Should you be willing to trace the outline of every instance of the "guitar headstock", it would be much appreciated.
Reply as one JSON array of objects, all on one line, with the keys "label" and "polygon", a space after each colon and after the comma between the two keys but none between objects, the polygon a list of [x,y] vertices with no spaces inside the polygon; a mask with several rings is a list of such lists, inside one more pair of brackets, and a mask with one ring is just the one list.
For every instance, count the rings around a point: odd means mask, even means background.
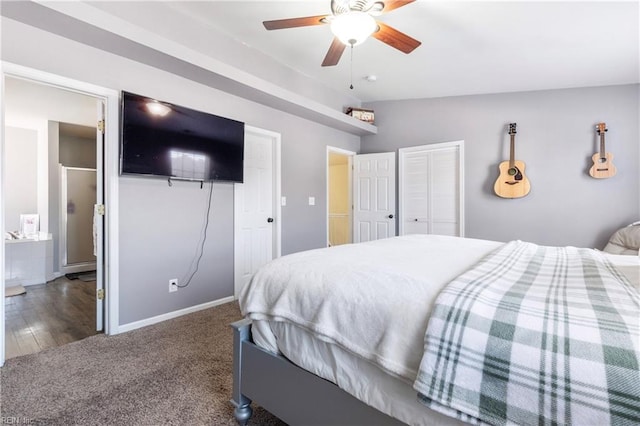
[{"label": "guitar headstock", "polygon": [[510,123],[509,126],[509,134],[512,135],[516,134],[516,123]]},{"label": "guitar headstock", "polygon": [[608,131],[608,130],[605,123],[598,123],[596,127],[598,135],[604,132]]}]

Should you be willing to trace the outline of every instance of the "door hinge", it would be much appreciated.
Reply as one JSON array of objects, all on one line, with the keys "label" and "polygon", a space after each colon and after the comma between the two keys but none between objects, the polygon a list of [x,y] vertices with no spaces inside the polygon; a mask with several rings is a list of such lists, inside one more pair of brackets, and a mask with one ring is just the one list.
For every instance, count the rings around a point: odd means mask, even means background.
[{"label": "door hinge", "polygon": [[103,300],[104,298],[105,292],[104,294],[104,289],[98,289],[97,292],[97,299],[99,300]]},{"label": "door hinge", "polygon": [[105,208],[104,204],[98,204],[100,205],[96,205],[96,214],[104,216],[105,214]]},{"label": "door hinge", "polygon": [[104,134],[105,128],[105,121],[103,120],[99,120],[97,124],[97,128],[100,132]]}]

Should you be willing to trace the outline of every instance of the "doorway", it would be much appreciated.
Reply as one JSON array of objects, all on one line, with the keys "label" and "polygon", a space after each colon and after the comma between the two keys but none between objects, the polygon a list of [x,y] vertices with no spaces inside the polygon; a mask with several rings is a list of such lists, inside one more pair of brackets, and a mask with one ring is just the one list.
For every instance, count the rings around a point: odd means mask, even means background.
[{"label": "doorway", "polygon": [[352,191],[352,165],[354,152],[328,146],[327,151],[327,241],[327,246],[335,246],[345,244],[353,243],[353,219],[352,214],[353,210]]},{"label": "doorway", "polygon": [[[12,162],[7,156],[6,146],[14,145],[10,129],[28,129],[25,133],[35,135],[35,150],[31,150],[31,155],[23,156],[22,161],[36,165],[35,177],[31,174],[29,204],[20,205],[19,210],[28,210],[30,215],[38,218],[39,229],[32,240],[38,244],[44,242],[44,259],[40,259],[44,277],[37,283],[29,282],[25,289],[34,296],[50,282],[66,287],[59,294],[67,295],[72,292],[60,266],[60,252],[58,243],[60,235],[60,182],[58,173],[60,130],[61,122],[93,127],[93,148],[96,171],[96,206],[104,206],[105,190],[105,170],[109,170],[109,176],[117,176],[117,131],[118,94],[114,91],[15,65],[3,63],[3,94],[0,109],[2,128],[0,143],[2,150],[2,190],[0,216],[3,228],[4,244],[0,245],[0,255],[6,259],[11,254],[8,249],[7,232],[15,228],[12,216],[15,209],[6,208],[14,202],[8,199],[7,188],[22,188],[23,182],[15,179],[9,174]],[[82,292],[91,294],[91,304],[83,311],[93,311],[89,321],[86,317],[79,321],[96,332],[104,329],[105,318],[107,322],[106,330],[110,335],[118,332],[113,326],[117,321],[117,305],[108,306],[107,316],[103,311],[105,307],[104,287],[110,274],[102,267],[105,263],[105,247],[108,253],[112,251],[105,236],[104,208],[98,208],[99,215],[95,220],[95,238],[96,274],[94,281],[83,283]],[[6,278],[15,272],[14,279],[25,280],[15,271],[2,264],[0,271],[4,281],[0,287],[0,297],[3,302],[0,311],[0,367],[8,353],[6,345],[10,338],[7,334],[9,330],[12,312],[7,308],[5,293]],[[117,231],[117,200],[113,197],[113,214],[110,219],[111,233]],[[117,196],[117,181],[109,180],[108,193]],[[57,101],[53,112],[46,113],[43,104],[53,100]],[[12,237],[15,247],[33,242],[26,239]],[[87,109],[69,99],[84,99],[87,103]],[[71,114],[87,115],[85,119],[70,118]],[[111,120],[105,125],[105,107]],[[117,260],[109,269],[113,272],[117,271]],[[20,329],[28,334],[30,327],[26,325]],[[65,309],[63,315],[67,315],[74,309]],[[53,346],[51,339],[43,346]],[[13,233],[19,237],[25,237],[19,233]],[[57,303],[50,299],[49,305]],[[40,337],[40,343],[46,339]],[[22,146],[16,149],[21,152]]]},{"label": "doorway", "polygon": [[328,146],[326,167],[327,185],[327,246],[370,241],[390,237],[396,235],[395,200],[395,152],[360,154],[334,147]]},{"label": "doorway", "polygon": [[[94,240],[91,226],[87,227],[87,211],[93,212],[97,199],[97,152],[102,152],[102,141],[96,138],[96,115],[98,99],[23,79],[7,77],[5,81],[5,96],[4,101],[6,185],[8,191],[4,200],[5,228],[10,238],[5,237],[5,263],[8,267],[5,275],[6,353],[8,357],[27,354],[89,336],[103,329],[103,325],[97,322],[97,303],[96,276],[85,281],[66,274],[68,253],[76,253],[78,249],[103,243]],[[70,167],[83,165],[94,166],[93,178],[69,179],[66,172]],[[14,226],[18,214],[36,217],[37,222],[31,235]],[[87,196],[74,189],[87,187],[93,193]],[[34,136],[30,139],[14,137],[21,132]],[[23,171],[14,170],[14,164],[20,164]],[[66,201],[68,189],[72,191],[70,201]],[[92,249],[93,267],[95,271],[95,257]]]}]

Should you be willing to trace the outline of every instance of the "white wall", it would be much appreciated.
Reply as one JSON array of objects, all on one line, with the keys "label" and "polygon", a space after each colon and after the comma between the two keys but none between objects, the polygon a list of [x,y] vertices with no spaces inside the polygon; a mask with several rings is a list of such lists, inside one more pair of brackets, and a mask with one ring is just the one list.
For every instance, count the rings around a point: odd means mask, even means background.
[{"label": "white wall", "polygon": [[38,135],[36,130],[26,129],[7,126],[5,130],[5,175],[11,178],[11,184],[5,186],[5,230],[10,231],[18,231],[20,227],[20,214],[33,214],[38,212],[37,160],[38,144]]}]

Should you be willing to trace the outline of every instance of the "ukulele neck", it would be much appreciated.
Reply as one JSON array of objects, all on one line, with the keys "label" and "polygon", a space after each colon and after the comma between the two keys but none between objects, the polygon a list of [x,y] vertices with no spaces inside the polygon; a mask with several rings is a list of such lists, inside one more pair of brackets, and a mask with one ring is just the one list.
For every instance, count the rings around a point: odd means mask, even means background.
[{"label": "ukulele neck", "polygon": [[607,131],[606,124],[604,123],[599,123],[597,126],[597,132],[600,137],[600,158],[606,158],[605,143],[605,132]]}]

